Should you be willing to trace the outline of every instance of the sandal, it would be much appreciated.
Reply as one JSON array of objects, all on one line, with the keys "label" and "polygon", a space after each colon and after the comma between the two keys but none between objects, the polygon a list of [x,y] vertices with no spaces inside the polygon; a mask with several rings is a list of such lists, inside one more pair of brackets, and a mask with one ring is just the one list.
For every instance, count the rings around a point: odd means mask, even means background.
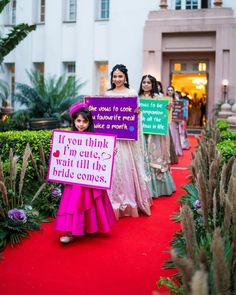
[{"label": "sandal", "polygon": [[60,238],[60,242],[64,244],[67,244],[73,241],[74,241],[74,236],[70,234],[65,235],[67,236],[61,236]]}]

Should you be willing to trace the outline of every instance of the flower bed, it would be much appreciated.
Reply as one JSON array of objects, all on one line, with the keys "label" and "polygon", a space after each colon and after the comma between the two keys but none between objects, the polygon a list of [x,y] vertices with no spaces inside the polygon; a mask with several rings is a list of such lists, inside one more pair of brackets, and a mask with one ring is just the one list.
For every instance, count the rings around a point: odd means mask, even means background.
[{"label": "flower bed", "polygon": [[166,262],[166,267],[176,268],[179,272],[172,278],[160,278],[158,285],[165,285],[171,290],[171,294],[236,294],[235,277],[236,245],[236,171],[235,151],[233,148],[231,153],[227,153],[221,148],[222,141],[224,146],[231,146],[231,141],[227,138],[227,145],[223,140],[222,133],[227,131],[227,125],[223,122],[217,122],[219,129],[209,125],[203,133],[202,140],[198,142],[198,148],[191,165],[191,183],[184,186],[186,194],[180,201],[182,205],[180,210],[175,217],[175,221],[181,221],[182,226],[182,230],[176,233],[172,243],[172,256],[170,260]]},{"label": "flower bed", "polygon": [[12,245],[20,242],[22,238],[28,235],[29,230],[40,230],[40,222],[46,221],[48,216],[55,216],[61,194],[61,185],[55,184],[50,184],[46,181],[48,166],[48,162],[51,132],[47,131],[39,131],[35,132],[31,131],[21,131],[0,133],[0,147],[1,151],[0,166],[0,252],[4,249],[8,242]]}]

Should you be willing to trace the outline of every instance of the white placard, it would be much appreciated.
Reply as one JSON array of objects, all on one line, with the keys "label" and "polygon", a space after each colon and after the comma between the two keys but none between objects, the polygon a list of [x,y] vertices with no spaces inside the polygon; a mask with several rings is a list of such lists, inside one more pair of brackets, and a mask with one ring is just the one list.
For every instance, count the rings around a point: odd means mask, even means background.
[{"label": "white placard", "polygon": [[116,140],[116,135],[111,135],[94,133],[54,130],[52,137],[52,145],[50,155],[50,159],[48,175],[48,181],[71,184],[79,184],[86,186],[98,188],[110,189],[111,185],[114,160],[114,152]]}]

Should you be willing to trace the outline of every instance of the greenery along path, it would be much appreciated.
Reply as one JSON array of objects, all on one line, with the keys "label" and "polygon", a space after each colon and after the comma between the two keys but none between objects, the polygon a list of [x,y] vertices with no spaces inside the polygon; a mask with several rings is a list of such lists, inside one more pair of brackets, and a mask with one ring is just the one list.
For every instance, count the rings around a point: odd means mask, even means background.
[{"label": "greenery along path", "polygon": [[[164,289],[157,290],[156,283],[160,276],[169,276],[174,272],[162,269],[164,261],[169,257],[168,251],[174,232],[180,228],[180,224],[174,223],[169,219],[180,205],[176,202],[184,192],[180,187],[188,181],[187,177],[190,173],[186,169],[190,162],[191,150],[184,152],[184,156],[179,159],[179,164],[172,167],[173,176],[178,190],[170,197],[162,197],[154,200],[151,217],[142,215],[138,218],[122,218],[113,226],[110,235],[98,234],[84,237],[69,245],[60,245],[59,240],[59,233],[55,231],[53,222],[43,224],[41,232],[33,232],[28,239],[23,239],[22,244],[13,248],[7,247],[3,254],[4,258],[0,263],[1,278],[0,283],[0,295],[7,295],[19,294],[32,295],[46,294],[69,295],[79,294],[83,295],[124,295],[129,294],[148,295],[155,291],[165,294],[170,294]],[[195,138],[190,136],[192,148],[196,143]]]}]

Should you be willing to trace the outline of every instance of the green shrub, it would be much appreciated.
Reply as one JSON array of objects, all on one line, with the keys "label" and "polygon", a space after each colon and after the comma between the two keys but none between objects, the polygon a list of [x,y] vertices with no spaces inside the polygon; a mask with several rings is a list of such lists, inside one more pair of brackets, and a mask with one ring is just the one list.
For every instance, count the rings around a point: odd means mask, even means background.
[{"label": "green shrub", "polygon": [[[27,144],[28,143],[35,161],[40,165],[42,165],[41,161],[40,150],[40,145],[44,148],[46,166],[45,176],[47,173],[47,166],[49,158],[50,143],[52,131],[32,131],[26,130],[24,131],[11,131],[0,133],[0,154],[3,164],[4,171],[8,170],[10,165],[9,160],[9,150],[12,149],[15,156],[19,157],[19,160],[17,164],[17,170],[21,172],[22,164],[22,157]],[[38,185],[38,177],[37,172],[32,162],[33,161],[29,161],[26,172],[24,184],[25,196],[27,198],[33,195]]]},{"label": "green shrub", "polygon": [[221,131],[226,130],[229,128],[229,125],[226,119],[217,119],[216,123],[216,127]]},{"label": "green shrub", "polygon": [[220,139],[221,141],[228,140],[236,140],[236,131],[224,130],[220,133]]},{"label": "green shrub", "polygon": [[230,158],[234,156],[235,158],[236,154],[236,141],[230,140],[225,140],[217,144],[217,146],[216,146],[218,150],[221,154],[224,160],[226,161]]},{"label": "green shrub", "polygon": [[36,160],[39,158],[39,148],[40,144],[43,146],[47,160],[49,156],[50,144],[50,142],[52,134],[52,131],[46,131],[48,130],[40,131],[32,131],[26,130],[24,131],[12,131],[4,132],[0,133],[0,146],[1,156],[3,160],[7,159],[9,155],[9,149],[12,148],[17,156],[22,156],[27,143],[29,143],[31,149],[34,156]]}]

